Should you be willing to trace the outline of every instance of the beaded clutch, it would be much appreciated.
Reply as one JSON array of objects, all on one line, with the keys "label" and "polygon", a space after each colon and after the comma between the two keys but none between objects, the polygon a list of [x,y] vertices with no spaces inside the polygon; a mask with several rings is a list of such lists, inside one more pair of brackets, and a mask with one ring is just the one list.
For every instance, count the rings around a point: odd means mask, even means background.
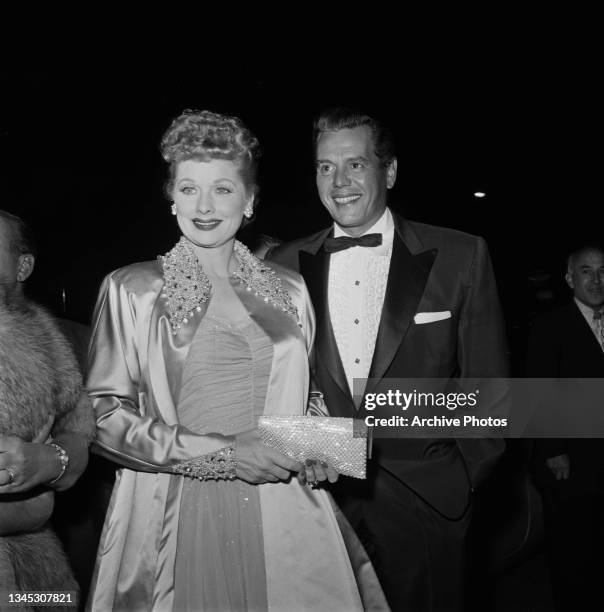
[{"label": "beaded clutch", "polygon": [[273,416],[259,418],[258,429],[265,444],[278,450],[290,458],[302,462],[311,459],[326,462],[341,474],[362,479],[366,478],[367,438],[367,427],[362,420],[349,418],[306,416]]}]

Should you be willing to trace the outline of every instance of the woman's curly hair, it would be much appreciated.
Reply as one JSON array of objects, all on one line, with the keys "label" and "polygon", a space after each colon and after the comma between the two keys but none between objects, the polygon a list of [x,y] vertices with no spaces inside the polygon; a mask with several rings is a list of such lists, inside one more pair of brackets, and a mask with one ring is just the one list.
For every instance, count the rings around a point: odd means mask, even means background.
[{"label": "woman's curly hair", "polygon": [[238,164],[242,179],[247,189],[253,193],[257,191],[256,178],[260,149],[258,140],[238,117],[220,114],[205,110],[201,111],[187,109],[173,121],[164,134],[161,143],[161,152],[165,161],[169,163],[169,177],[166,187],[167,196],[171,197],[177,163],[187,160],[209,161],[213,159],[226,159]]}]

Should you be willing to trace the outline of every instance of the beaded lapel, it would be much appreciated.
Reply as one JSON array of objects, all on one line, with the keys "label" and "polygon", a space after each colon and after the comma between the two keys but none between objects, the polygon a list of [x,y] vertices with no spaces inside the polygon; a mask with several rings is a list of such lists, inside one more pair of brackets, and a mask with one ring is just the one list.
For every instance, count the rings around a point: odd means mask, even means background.
[{"label": "beaded lapel", "polygon": [[[178,243],[166,255],[158,257],[163,269],[164,283],[162,295],[168,302],[167,307],[172,331],[175,335],[183,324],[187,324],[190,318],[202,310],[201,305],[210,299],[212,291],[211,283],[201,267],[193,250],[186,238],[181,237]],[[234,251],[238,266],[234,276],[245,285],[247,290],[294,318],[301,328],[299,314],[281,280],[275,272],[261,260],[253,255],[242,243],[235,240]]]}]

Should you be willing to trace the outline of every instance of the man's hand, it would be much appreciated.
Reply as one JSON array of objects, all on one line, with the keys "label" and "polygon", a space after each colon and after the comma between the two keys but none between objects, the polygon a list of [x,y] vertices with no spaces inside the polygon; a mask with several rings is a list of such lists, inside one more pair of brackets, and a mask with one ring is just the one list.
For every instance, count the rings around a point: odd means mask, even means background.
[{"label": "man's hand", "polygon": [[286,481],[290,478],[291,472],[298,472],[302,469],[302,465],[279,452],[265,445],[260,436],[258,430],[253,430],[236,435],[236,460],[237,464],[236,473],[237,477],[250,483],[255,484],[270,482]]},{"label": "man's hand", "polygon": [[548,458],[545,462],[547,466],[552,472],[557,480],[566,480],[569,478],[570,468],[570,463],[569,458],[567,454],[564,454]]},{"label": "man's hand", "polygon": [[[0,441],[0,494],[25,492],[39,485],[45,484],[57,476],[61,470],[61,463],[54,447],[41,443],[34,442],[30,443],[13,436],[1,436]],[[11,473],[14,478],[11,484]]]}]

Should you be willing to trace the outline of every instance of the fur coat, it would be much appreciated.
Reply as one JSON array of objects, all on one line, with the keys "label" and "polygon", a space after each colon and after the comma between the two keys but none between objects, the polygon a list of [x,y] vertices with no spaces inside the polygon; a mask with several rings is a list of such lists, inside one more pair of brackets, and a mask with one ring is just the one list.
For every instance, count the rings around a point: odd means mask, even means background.
[{"label": "fur coat", "polygon": [[[0,306],[0,435],[13,435],[30,442],[52,421],[52,435],[67,431],[76,432],[91,439],[94,432],[94,424],[90,402],[83,390],[81,374],[72,350],[53,319],[44,309],[20,297],[7,306]],[[50,528],[47,526],[33,532],[0,536],[0,581],[4,590],[78,590],[60,543]]]}]

